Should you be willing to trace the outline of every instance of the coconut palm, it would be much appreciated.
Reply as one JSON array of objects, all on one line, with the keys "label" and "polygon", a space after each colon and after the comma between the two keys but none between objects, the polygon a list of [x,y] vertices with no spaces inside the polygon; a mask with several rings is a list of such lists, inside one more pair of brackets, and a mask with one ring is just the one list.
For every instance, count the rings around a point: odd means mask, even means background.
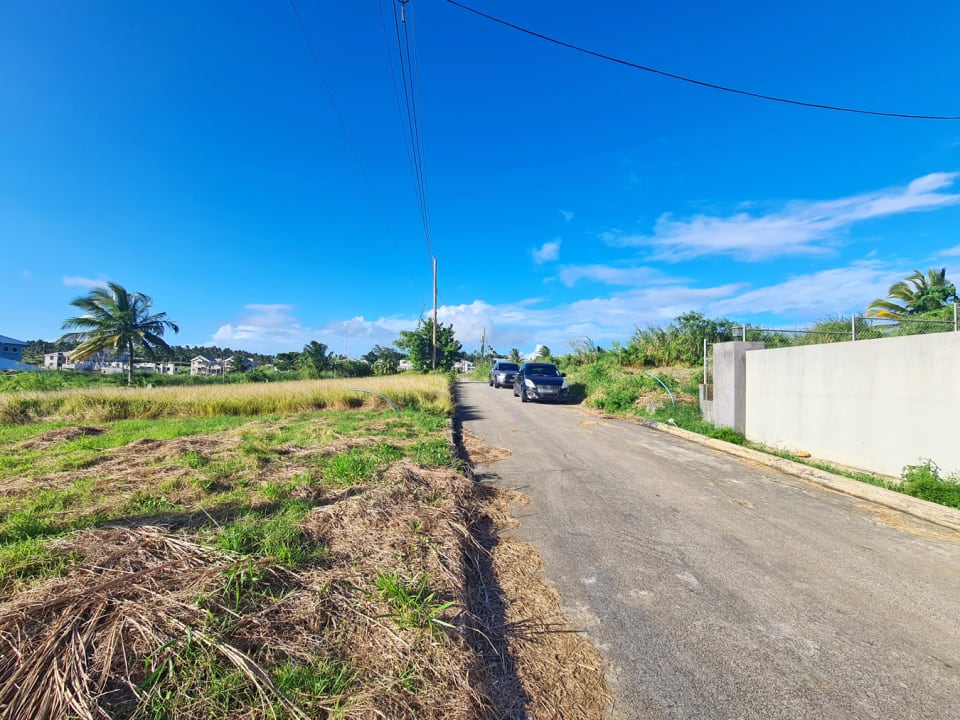
[{"label": "coconut palm", "polygon": [[179,331],[178,325],[166,318],[166,313],[150,313],[153,302],[149,296],[129,292],[116,282],[108,282],[106,288],[96,288],[87,295],[71,301],[71,305],[83,310],[86,314],[65,320],[61,329],[77,329],[78,331],[62,335],[60,341],[81,343],[71,352],[71,359],[81,360],[103,350],[109,350],[117,356],[126,351],[128,384],[132,384],[132,371],[135,349],[142,349],[149,357],[154,355],[160,350],[171,351],[163,337],[165,330]]},{"label": "coconut palm", "polygon": [[866,316],[899,320],[907,316],[936,310],[951,302],[958,301],[956,287],[946,279],[946,269],[930,268],[926,276],[918,270],[904,280],[893,284],[888,291],[888,299],[876,299],[868,307]]}]

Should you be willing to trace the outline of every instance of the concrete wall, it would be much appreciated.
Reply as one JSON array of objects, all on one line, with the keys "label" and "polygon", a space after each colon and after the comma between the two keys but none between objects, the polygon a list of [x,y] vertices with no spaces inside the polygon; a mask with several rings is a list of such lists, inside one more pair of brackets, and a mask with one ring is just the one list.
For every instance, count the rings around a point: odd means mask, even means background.
[{"label": "concrete wall", "polygon": [[713,345],[713,389],[712,422],[716,427],[730,427],[742,433],[745,431],[745,400],[746,368],[745,359],[748,351],[764,348],[763,343],[747,342],[729,342]]},{"label": "concrete wall", "polygon": [[826,460],[899,477],[903,467],[930,458],[947,473],[960,472],[960,433],[957,428],[957,414],[960,409],[960,333],[945,333],[746,352],[745,362],[745,435],[751,440],[793,451],[804,450]]}]

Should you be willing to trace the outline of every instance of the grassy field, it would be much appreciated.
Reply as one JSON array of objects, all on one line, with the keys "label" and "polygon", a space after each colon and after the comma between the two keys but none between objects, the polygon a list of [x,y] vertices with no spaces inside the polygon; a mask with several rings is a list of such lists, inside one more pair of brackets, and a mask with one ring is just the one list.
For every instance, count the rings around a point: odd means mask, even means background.
[{"label": "grassy field", "polygon": [[[498,539],[510,494],[471,481],[449,439],[450,392],[443,376],[393,378],[224,387],[79,391],[6,397],[0,444],[0,718],[369,718],[600,717],[605,697],[599,662],[589,645],[572,633],[547,631],[564,626],[556,597],[539,583],[537,558],[521,545]],[[401,405],[398,412],[376,395],[351,391],[347,386],[382,393]]]},{"label": "grassy field", "polygon": [[226,416],[254,416],[322,410],[389,407],[389,403],[374,393],[384,395],[402,408],[452,414],[453,406],[446,377],[441,375],[404,375],[376,378],[359,378],[340,380],[316,380],[251,384],[145,388],[109,388],[38,392],[17,392],[0,394],[0,425],[32,423],[38,421],[99,422],[126,419],[188,418]]}]

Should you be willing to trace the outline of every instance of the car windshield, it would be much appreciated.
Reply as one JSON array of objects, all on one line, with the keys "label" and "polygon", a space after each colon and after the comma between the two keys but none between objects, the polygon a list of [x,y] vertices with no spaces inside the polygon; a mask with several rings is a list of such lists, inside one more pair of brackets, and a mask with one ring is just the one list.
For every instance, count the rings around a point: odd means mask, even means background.
[{"label": "car windshield", "polygon": [[519,369],[518,365],[511,363],[501,363],[496,367],[500,371],[518,371]]},{"label": "car windshield", "polygon": [[525,374],[529,376],[544,377],[559,377],[559,373],[557,369],[554,365],[546,364],[533,364],[525,366]]}]

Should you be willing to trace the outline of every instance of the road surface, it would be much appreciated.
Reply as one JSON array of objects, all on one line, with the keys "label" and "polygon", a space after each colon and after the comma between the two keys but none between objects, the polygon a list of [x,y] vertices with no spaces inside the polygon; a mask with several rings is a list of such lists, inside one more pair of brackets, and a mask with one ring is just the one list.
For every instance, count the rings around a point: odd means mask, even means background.
[{"label": "road surface", "polygon": [[546,579],[560,591],[569,621],[587,634],[603,655],[615,701],[611,719],[877,719],[960,720],[960,534],[640,425],[595,417],[578,406],[522,404],[509,388],[496,390],[485,383],[463,382],[458,385],[458,412],[465,429],[513,455],[478,471],[529,496],[530,504],[514,508],[519,537],[536,545],[544,557]]}]

